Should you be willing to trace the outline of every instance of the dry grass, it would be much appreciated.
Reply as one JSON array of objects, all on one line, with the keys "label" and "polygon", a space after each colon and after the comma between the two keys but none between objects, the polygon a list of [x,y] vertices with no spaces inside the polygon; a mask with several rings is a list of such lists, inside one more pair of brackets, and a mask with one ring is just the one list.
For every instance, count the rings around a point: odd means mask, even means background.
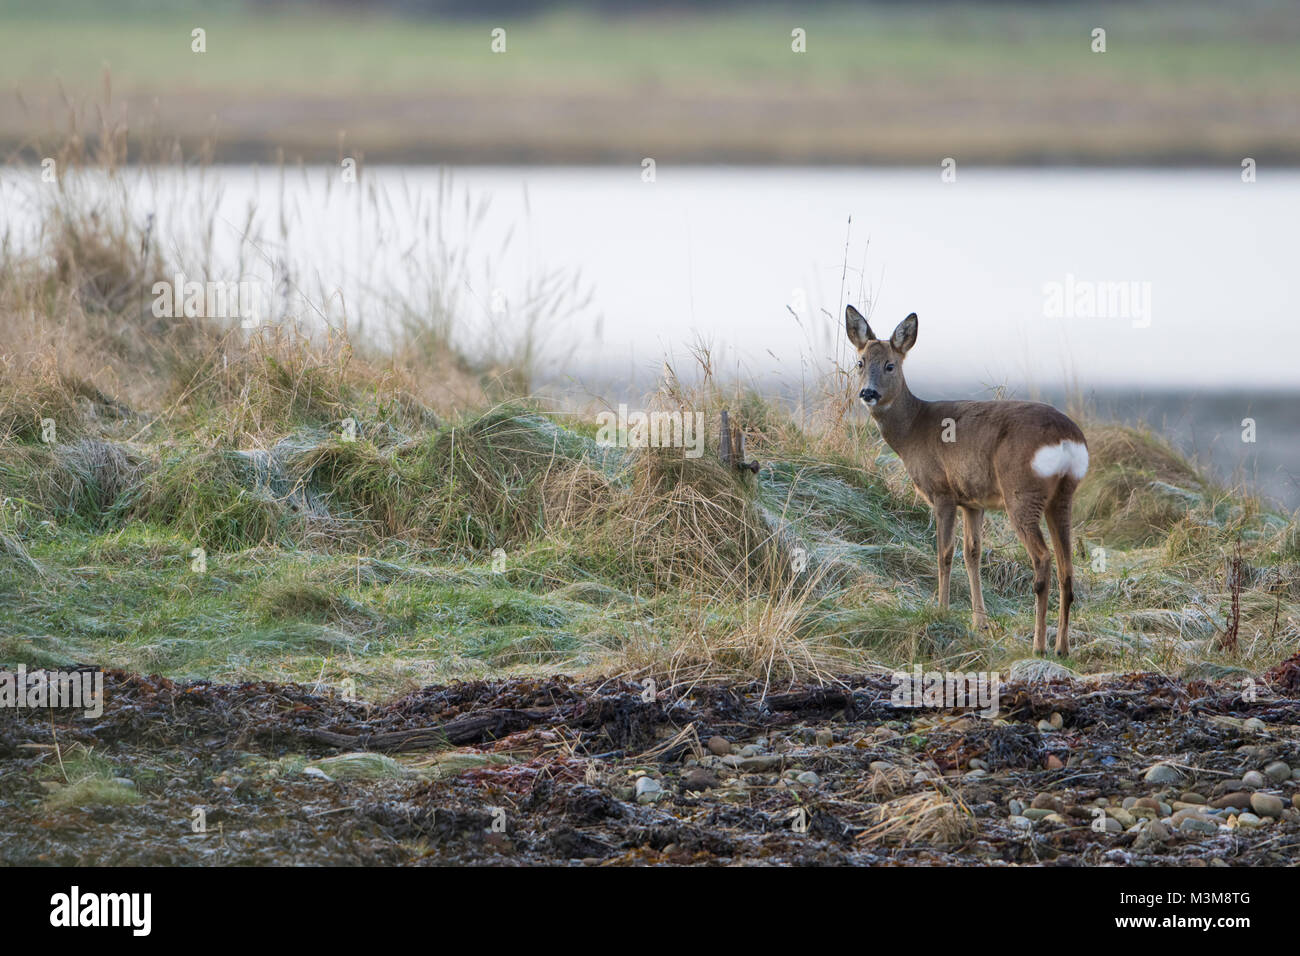
[{"label": "dry grass", "polygon": [[888,801],[875,810],[878,820],[859,835],[858,839],[865,843],[892,846],[920,845],[950,847],[961,844],[975,835],[976,827],[969,809],[940,792],[933,791],[898,797]]}]

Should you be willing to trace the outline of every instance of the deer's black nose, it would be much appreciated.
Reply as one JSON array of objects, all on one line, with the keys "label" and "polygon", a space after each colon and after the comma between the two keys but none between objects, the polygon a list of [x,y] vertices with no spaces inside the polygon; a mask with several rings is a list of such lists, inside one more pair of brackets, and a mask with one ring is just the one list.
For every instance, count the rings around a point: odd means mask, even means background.
[{"label": "deer's black nose", "polygon": [[878,390],[867,388],[863,388],[860,393],[860,398],[865,402],[869,402],[877,401],[880,397]]}]

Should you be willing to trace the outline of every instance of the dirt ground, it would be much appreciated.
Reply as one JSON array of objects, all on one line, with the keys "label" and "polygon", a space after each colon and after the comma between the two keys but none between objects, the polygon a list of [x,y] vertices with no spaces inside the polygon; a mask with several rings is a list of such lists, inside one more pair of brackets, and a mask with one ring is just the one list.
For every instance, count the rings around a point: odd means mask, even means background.
[{"label": "dirt ground", "polygon": [[[961,712],[894,707],[887,676],[865,675],[763,695],[758,684],[708,687],[677,697],[618,680],[516,679],[435,685],[380,707],[312,693],[302,685],[180,683],[116,671],[105,673],[105,710],[98,720],[65,711],[0,710],[0,863],[13,865],[226,864],[812,864],[1279,865],[1300,860],[1300,781],[1282,773],[1300,767],[1300,658],[1299,654],[1260,677],[1255,695],[1238,682],[1177,681],[1153,673],[1004,685],[998,720]],[[97,799],[71,799],[68,763],[87,751],[101,762],[106,787]],[[1157,763],[1167,782],[1143,779]]]}]

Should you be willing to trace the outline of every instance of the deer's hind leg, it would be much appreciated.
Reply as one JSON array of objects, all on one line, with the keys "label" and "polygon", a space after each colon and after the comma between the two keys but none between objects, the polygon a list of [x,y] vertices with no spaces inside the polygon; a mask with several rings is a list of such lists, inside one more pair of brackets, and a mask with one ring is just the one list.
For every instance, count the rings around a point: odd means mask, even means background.
[{"label": "deer's hind leg", "polygon": [[983,601],[980,574],[980,566],[982,554],[982,532],[984,513],[982,509],[962,506],[964,547],[964,557],[970,588],[973,624],[976,629],[982,629],[988,627],[988,619]]},{"label": "deer's hind leg", "polygon": [[1034,493],[1018,495],[1008,502],[1008,514],[1018,537],[1028,552],[1033,566],[1034,578],[1033,588],[1036,600],[1033,648],[1035,654],[1046,654],[1046,617],[1050,585],[1051,555],[1039,524],[1043,514],[1045,496]]},{"label": "deer's hind leg", "polygon": [[1069,616],[1073,600],[1071,538],[1071,519],[1072,497],[1078,482],[1066,477],[1061,482],[1046,511],[1048,529],[1057,558],[1057,572],[1059,591],[1059,606],[1058,629],[1055,648],[1057,655],[1066,656],[1070,653],[1069,634]]}]

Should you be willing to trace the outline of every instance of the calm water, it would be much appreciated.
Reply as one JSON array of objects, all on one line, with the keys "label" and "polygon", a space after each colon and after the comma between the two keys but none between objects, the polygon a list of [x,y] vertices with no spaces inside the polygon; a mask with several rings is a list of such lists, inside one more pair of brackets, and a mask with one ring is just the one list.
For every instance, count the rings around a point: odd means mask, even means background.
[{"label": "calm water", "polygon": [[[666,356],[686,367],[689,343],[700,337],[711,344],[717,366],[792,389],[814,366],[843,357],[842,302],[871,303],[873,328],[883,336],[910,310],[920,314],[920,338],[907,370],[917,391],[930,397],[975,395],[992,385],[1049,393],[1070,383],[1107,396],[1117,414],[1162,421],[1228,471],[1244,467],[1273,495],[1300,505],[1292,475],[1300,470],[1300,430],[1293,399],[1264,393],[1296,389],[1300,336],[1295,230],[1300,204],[1300,172],[1260,170],[1258,182],[1242,183],[1239,170],[958,170],[955,182],[942,182],[938,169],[675,168],[661,165],[653,183],[633,168],[474,168],[447,173],[432,168],[375,168],[345,185],[338,169],[322,167],[287,172],[230,166],[183,174],[132,171],[121,188],[138,223],[153,213],[157,240],[190,277],[255,278],[297,300],[276,302],[272,312],[327,316],[378,335],[397,318],[382,302],[415,294],[429,314],[450,307],[471,346],[508,348],[544,299],[542,277],[577,276],[590,301],[572,313],[545,305],[537,324],[554,346],[548,378],[601,391],[641,389],[652,382]],[[13,235],[30,238],[45,193],[31,170],[0,173],[0,212]],[[1253,409],[1259,422],[1257,445],[1242,447],[1240,421]],[[81,187],[102,198],[101,181]]]}]

